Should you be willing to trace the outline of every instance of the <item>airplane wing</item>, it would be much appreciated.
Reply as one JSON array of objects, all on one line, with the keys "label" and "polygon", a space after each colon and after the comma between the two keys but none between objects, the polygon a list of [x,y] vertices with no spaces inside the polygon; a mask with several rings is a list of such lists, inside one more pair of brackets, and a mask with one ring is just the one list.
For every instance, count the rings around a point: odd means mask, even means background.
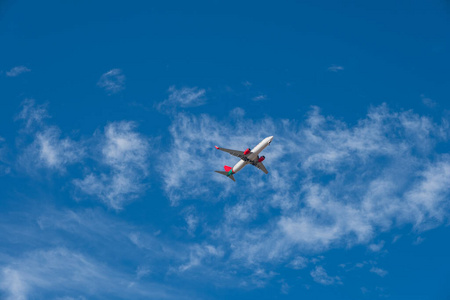
[{"label": "airplane wing", "polygon": [[243,154],[243,151],[234,150],[223,148],[216,146],[215,147],[216,149],[226,152],[232,155],[242,159],[246,158],[246,155]]},{"label": "airplane wing", "polygon": [[268,172],[266,168],[265,167],[262,162],[258,162],[253,166],[255,166],[265,173],[266,174],[268,174]]}]

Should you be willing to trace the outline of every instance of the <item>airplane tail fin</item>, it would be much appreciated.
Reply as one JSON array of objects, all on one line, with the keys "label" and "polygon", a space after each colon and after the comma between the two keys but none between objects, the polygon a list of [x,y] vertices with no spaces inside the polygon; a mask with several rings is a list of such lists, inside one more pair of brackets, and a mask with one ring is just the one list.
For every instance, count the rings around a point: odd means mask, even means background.
[{"label": "airplane tail fin", "polygon": [[230,178],[231,180],[236,181],[232,173],[231,176],[228,172],[220,171],[214,171],[220,174],[224,175]]},{"label": "airplane tail fin", "polygon": [[226,166],[225,164],[224,168],[226,172],[230,172],[228,171],[232,170],[232,167]]}]

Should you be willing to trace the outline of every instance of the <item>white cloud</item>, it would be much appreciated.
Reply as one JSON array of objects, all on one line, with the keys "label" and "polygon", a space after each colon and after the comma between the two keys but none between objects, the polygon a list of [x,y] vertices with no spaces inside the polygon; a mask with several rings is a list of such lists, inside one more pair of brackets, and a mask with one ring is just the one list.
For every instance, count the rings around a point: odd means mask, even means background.
[{"label": "white cloud", "polygon": [[[6,250],[0,254],[0,295],[4,297],[10,295],[12,299],[44,299],[65,298],[110,299],[114,297],[125,299],[173,299],[200,298],[193,296],[198,293],[192,289],[174,286],[163,279],[171,270],[171,266],[187,265],[191,260],[191,253],[200,257],[200,264],[191,267],[195,272],[203,270],[202,262],[210,264],[222,252],[217,248],[208,244],[197,245],[170,240],[144,232],[149,227],[141,228],[123,221],[114,214],[106,213],[105,209],[57,210],[43,206],[26,205],[37,208],[12,215],[6,212],[0,214],[0,239]],[[117,262],[117,258],[127,262],[126,266]],[[183,275],[177,271],[175,275]],[[197,248],[200,254],[195,253]]]},{"label": "white cloud", "polygon": [[282,282],[281,286],[280,291],[282,294],[288,294],[289,292],[290,287],[286,282]]},{"label": "white cloud", "polygon": [[[202,199],[206,201],[219,201],[226,196],[237,196],[237,202],[231,206],[225,206],[223,221],[212,233],[226,245],[230,245],[230,261],[243,262],[251,268],[265,262],[275,263],[292,261],[293,257],[306,252],[318,252],[337,247],[350,247],[356,244],[372,245],[373,250],[381,249],[383,245],[372,243],[377,234],[405,224],[412,224],[417,231],[423,231],[443,224],[450,214],[450,208],[445,200],[449,198],[450,192],[446,183],[450,182],[450,156],[435,153],[435,144],[448,141],[441,133],[444,125],[434,123],[432,119],[415,114],[411,111],[393,112],[383,105],[369,110],[367,116],[351,126],[321,114],[318,108],[313,108],[303,122],[265,118],[256,122],[239,118],[223,122],[207,115],[195,116],[184,113],[177,114],[169,130],[173,139],[168,151],[160,157],[159,164],[165,191],[172,203],[176,204],[187,199]],[[269,171],[267,176],[255,168],[248,167],[236,175],[237,183],[216,175],[212,171],[222,169],[224,164],[233,165],[238,160],[214,149],[214,145],[243,150],[257,144],[263,137],[275,135],[273,143],[265,150],[266,166]],[[253,227],[257,215],[264,215],[264,222]],[[280,213],[269,213],[271,208]],[[170,160],[164,159],[168,155],[174,159]]]},{"label": "white cloud", "polygon": [[195,235],[195,232],[197,228],[199,221],[199,219],[197,215],[196,214],[194,209],[191,208],[186,210],[184,218],[187,225],[187,227],[186,229],[189,235]]},{"label": "white cloud", "polygon": [[25,133],[31,134],[32,140],[27,146],[23,146],[25,149],[19,159],[19,166],[33,172],[40,168],[44,168],[64,173],[67,167],[76,163],[82,163],[84,158],[88,157],[93,159],[94,167],[85,169],[86,175],[81,179],[76,179],[72,181],[78,189],[87,194],[98,197],[109,206],[115,209],[120,209],[124,204],[129,202],[141,194],[146,188],[144,181],[148,174],[149,140],[135,130],[136,124],[132,122],[114,122],[106,125],[103,134],[96,133],[92,138],[83,142],[77,142],[67,137],[63,138],[59,127],[47,125],[44,120],[49,117],[45,106],[35,104],[33,100],[26,100],[17,118],[25,121]]},{"label": "white cloud", "polygon": [[[247,135],[248,129],[244,126],[247,121],[241,120],[235,120],[239,127],[235,129],[227,127],[206,115],[203,115],[198,118],[184,113],[180,113],[176,115],[175,121],[169,129],[172,137],[172,143],[167,152],[161,154],[159,168],[162,173],[164,184],[164,189],[169,196],[170,200],[175,204],[181,198],[195,197],[200,195],[205,198],[212,194],[210,187],[203,184],[199,186],[198,182],[204,179],[215,182],[223,182],[225,178],[214,176],[213,170],[219,170],[223,169],[223,164],[227,161],[219,159],[222,155],[215,150],[214,145],[223,145],[229,148],[246,148],[258,142],[258,135],[262,140],[262,135],[255,131],[256,137]],[[267,132],[274,126],[269,124],[264,124]],[[213,198],[219,198],[225,195],[221,193]],[[169,160],[163,158],[168,156],[173,157]],[[231,136],[236,132],[236,136]]]},{"label": "white cloud", "polygon": [[82,156],[84,156],[84,149],[77,143],[68,138],[60,139],[60,130],[55,127],[50,127],[41,132],[37,132],[34,143],[29,149],[31,153],[26,154],[38,158],[38,164],[46,167],[50,169],[63,170],[66,166],[75,162],[79,161]]},{"label": "white cloud", "polygon": [[133,277],[110,268],[90,257],[65,248],[60,247],[47,250],[34,251],[12,261],[1,268],[0,287],[10,300],[34,298],[36,294],[54,293],[65,294],[67,299],[75,299],[70,293],[83,294],[89,296],[101,295],[139,299],[156,299],[177,298],[162,286],[150,283],[143,284],[135,281]]},{"label": "white cloud", "polygon": [[[268,271],[265,269],[258,267],[254,270],[254,271],[249,277],[249,281],[253,286],[260,287],[264,287],[267,283],[269,281],[273,278],[279,274],[272,271]],[[246,285],[248,285],[247,281],[242,282]]]},{"label": "white cloud", "polygon": [[245,110],[239,107],[235,107],[237,108],[232,109],[229,114],[231,118],[232,117],[237,118],[241,118],[245,116]]},{"label": "white cloud", "polygon": [[374,267],[373,266],[370,270],[370,272],[374,273],[381,277],[383,277],[387,275],[388,273],[387,271],[380,268]]},{"label": "white cloud", "polygon": [[261,94],[252,98],[253,101],[260,101],[265,100],[267,99],[267,95],[263,94]]},{"label": "white cloud", "polygon": [[[29,242],[35,244],[35,240],[41,240],[44,235],[48,241],[58,241],[58,245],[62,242],[76,247],[82,244],[89,244],[89,252],[91,256],[99,255],[106,261],[104,249],[108,249],[107,254],[111,258],[121,257],[136,263],[137,272],[132,272],[133,277],[141,278],[148,274],[147,271],[163,273],[167,272],[170,264],[182,264],[189,260],[190,248],[191,244],[179,243],[175,241],[168,241],[160,236],[146,232],[142,229],[122,221],[115,217],[105,213],[103,209],[95,209],[58,211],[49,209],[42,209],[42,215],[37,218],[38,231],[29,233]],[[11,228],[5,232],[11,232]],[[19,230],[22,232],[27,230]]]},{"label": "white cloud", "polygon": [[165,112],[173,113],[177,107],[185,108],[190,107],[194,107],[199,106],[205,104],[206,100],[205,95],[206,91],[197,87],[190,88],[184,87],[178,90],[175,86],[171,86],[168,90],[170,96],[165,100],[157,104],[156,106],[158,110]]},{"label": "white cloud", "polygon": [[245,222],[254,219],[256,216],[257,208],[257,204],[251,200],[246,200],[248,201],[243,201],[231,206],[226,206],[224,210],[224,217],[227,223],[231,224],[239,222]]},{"label": "white cloud", "polygon": [[322,266],[316,266],[316,268],[310,272],[310,274],[315,282],[319,283],[323,285],[327,285],[342,284],[341,280],[338,276],[334,276],[334,277],[328,275],[325,270]]},{"label": "white cloud", "polygon": [[24,66],[18,66],[14,67],[10,70],[6,72],[6,76],[10,77],[14,77],[19,76],[19,75],[27,72],[31,72],[32,71],[28,68]]},{"label": "white cloud", "polygon": [[188,262],[179,266],[178,270],[181,272],[185,272],[186,271],[201,264],[203,260],[210,258],[222,257],[225,254],[222,250],[212,245],[206,244],[201,245],[197,244],[190,247],[190,253]]},{"label": "white cloud", "polygon": [[338,65],[334,65],[334,64],[328,68],[328,71],[335,72],[341,71],[344,70],[344,67]]},{"label": "white cloud", "polygon": [[25,132],[32,135],[33,141],[27,146],[22,154],[19,158],[19,164],[30,172],[38,168],[46,168],[60,172],[64,172],[67,166],[81,160],[84,155],[84,148],[81,144],[74,141],[67,137],[62,139],[59,127],[46,125],[44,120],[49,117],[45,105],[35,105],[34,100],[26,100],[23,104],[23,108],[16,118],[25,122]]},{"label": "white cloud", "polygon": [[118,92],[124,89],[125,87],[125,74],[124,76],[121,69],[113,69],[103,74],[102,74],[97,84],[98,86],[103,88],[104,90],[110,94],[113,94]]},{"label": "white cloud", "polygon": [[418,245],[424,242],[425,238],[423,238],[419,236],[420,237],[416,237],[418,238],[413,242],[414,245]]},{"label": "white cloud", "polygon": [[301,256],[297,256],[287,265],[290,267],[294,269],[302,269],[306,267],[308,263],[308,259],[305,258]]},{"label": "white cloud", "polygon": [[34,130],[38,127],[43,125],[44,120],[50,117],[47,111],[46,104],[40,105],[36,105],[34,99],[26,99],[22,104],[22,108],[21,112],[17,115],[16,120],[21,120],[25,121],[25,130]]},{"label": "white cloud", "polygon": [[401,237],[401,235],[395,235],[392,240],[392,244],[396,243]]},{"label": "white cloud", "polygon": [[147,267],[143,266],[139,266],[136,271],[136,275],[137,279],[139,279],[145,276],[146,276],[151,273],[151,270]]},{"label": "white cloud", "polygon": [[374,252],[378,252],[383,248],[385,243],[384,241],[381,241],[377,244],[371,244],[369,245],[369,249]]},{"label": "white cloud", "polygon": [[121,209],[123,205],[135,198],[145,190],[146,186],[143,181],[148,174],[148,166],[149,144],[148,139],[135,131],[136,124],[132,122],[115,122],[107,125],[104,130],[104,136],[99,139],[101,151],[99,161],[105,168],[105,172],[88,172],[84,178],[74,180],[74,184],[84,193],[98,197],[110,207],[116,209]]},{"label": "white cloud", "polygon": [[21,275],[17,271],[7,267],[2,269],[1,279],[0,284],[0,288],[9,296],[5,299],[12,300],[25,300],[28,292],[28,288],[22,280]]},{"label": "white cloud", "polygon": [[426,106],[430,108],[433,108],[437,106],[437,103],[430,98],[425,96],[426,95],[422,94],[420,96],[422,100],[422,103]]}]

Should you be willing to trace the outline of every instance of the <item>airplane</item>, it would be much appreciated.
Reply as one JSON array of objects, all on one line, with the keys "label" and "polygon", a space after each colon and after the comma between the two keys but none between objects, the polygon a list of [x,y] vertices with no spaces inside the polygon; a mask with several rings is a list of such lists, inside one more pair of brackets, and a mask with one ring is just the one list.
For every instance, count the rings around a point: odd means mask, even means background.
[{"label": "airplane", "polygon": [[273,140],[273,136],[270,136],[261,141],[252,151],[249,147],[244,151],[233,150],[219,147],[215,146],[216,149],[226,152],[241,159],[237,164],[232,168],[228,166],[224,166],[225,171],[214,171],[220,174],[224,175],[231,179],[231,180],[236,181],[233,175],[239,171],[248,164],[251,164],[261,170],[266,174],[269,174],[262,162],[265,158],[265,156],[259,156],[260,152],[266,148]]}]

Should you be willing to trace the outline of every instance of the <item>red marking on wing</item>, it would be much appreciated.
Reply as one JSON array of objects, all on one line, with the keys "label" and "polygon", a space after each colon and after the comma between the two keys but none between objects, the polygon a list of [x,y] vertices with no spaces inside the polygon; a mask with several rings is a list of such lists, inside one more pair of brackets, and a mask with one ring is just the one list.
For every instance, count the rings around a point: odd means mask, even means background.
[{"label": "red marking on wing", "polygon": [[214,147],[217,149],[219,149],[219,147],[217,146]]}]

